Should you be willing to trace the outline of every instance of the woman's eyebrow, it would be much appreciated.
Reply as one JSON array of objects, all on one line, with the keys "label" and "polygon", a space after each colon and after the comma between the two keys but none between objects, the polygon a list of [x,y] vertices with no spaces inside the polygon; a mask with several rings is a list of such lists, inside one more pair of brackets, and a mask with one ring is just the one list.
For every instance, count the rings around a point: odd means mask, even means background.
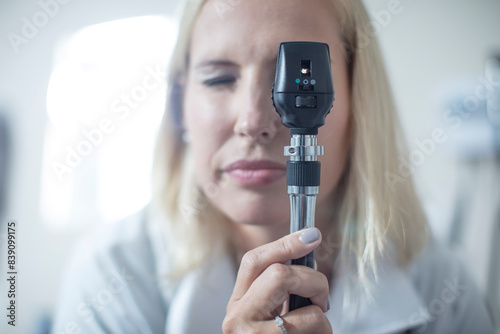
[{"label": "woman's eyebrow", "polygon": [[213,60],[209,60],[203,61],[196,65],[195,68],[198,68],[212,66],[233,66],[237,65],[233,62],[228,60],[220,60],[217,59]]}]

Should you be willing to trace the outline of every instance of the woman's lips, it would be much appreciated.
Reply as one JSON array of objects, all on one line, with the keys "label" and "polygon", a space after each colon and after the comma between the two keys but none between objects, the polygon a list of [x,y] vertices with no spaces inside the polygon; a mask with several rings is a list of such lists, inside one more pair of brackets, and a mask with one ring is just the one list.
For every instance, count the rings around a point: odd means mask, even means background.
[{"label": "woman's lips", "polygon": [[226,166],[223,170],[235,180],[241,184],[251,186],[268,185],[280,179],[286,175],[286,167],[284,164],[268,160],[238,160]]}]

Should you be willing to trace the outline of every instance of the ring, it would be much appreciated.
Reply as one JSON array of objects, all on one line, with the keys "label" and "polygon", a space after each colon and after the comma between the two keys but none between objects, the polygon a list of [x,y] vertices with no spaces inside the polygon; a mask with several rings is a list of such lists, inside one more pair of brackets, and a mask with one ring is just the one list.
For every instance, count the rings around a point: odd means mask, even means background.
[{"label": "ring", "polygon": [[283,319],[282,319],[279,315],[275,317],[275,322],[276,326],[280,328],[282,330],[283,334],[288,334],[288,333],[284,325]]}]

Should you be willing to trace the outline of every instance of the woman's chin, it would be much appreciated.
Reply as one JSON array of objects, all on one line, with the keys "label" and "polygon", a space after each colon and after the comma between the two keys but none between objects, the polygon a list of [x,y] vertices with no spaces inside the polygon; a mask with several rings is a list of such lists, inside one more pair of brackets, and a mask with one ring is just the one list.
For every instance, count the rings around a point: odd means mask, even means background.
[{"label": "woman's chin", "polygon": [[267,204],[263,205],[248,205],[236,206],[229,208],[222,208],[226,216],[234,223],[242,225],[265,226],[278,226],[284,224],[289,224],[289,208],[287,207],[278,210],[276,207],[271,207]]},{"label": "woman's chin", "polygon": [[264,219],[260,217],[257,217],[253,216],[251,217],[244,217],[244,219],[235,220],[231,220],[236,224],[241,225],[255,226],[266,227],[276,227],[281,226],[287,224],[287,227],[289,223],[289,219],[281,217],[281,219]]},{"label": "woman's chin", "polygon": [[289,198],[286,192],[286,186],[262,187],[255,188],[251,187],[242,187],[229,183],[224,187],[220,187],[221,191],[217,195],[212,197],[211,201],[218,209],[222,213],[233,222],[238,224],[270,226],[284,223],[289,224]]}]

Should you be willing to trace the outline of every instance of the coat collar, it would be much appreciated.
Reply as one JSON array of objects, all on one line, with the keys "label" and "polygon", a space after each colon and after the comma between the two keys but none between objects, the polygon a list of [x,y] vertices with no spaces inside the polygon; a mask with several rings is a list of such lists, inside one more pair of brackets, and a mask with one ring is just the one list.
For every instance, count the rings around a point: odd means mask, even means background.
[{"label": "coat collar", "polygon": [[[401,333],[421,325],[425,318],[415,316],[427,312],[418,293],[407,274],[395,261],[395,256],[389,256],[388,258],[380,260],[376,279],[373,274],[368,280],[370,287],[370,295],[364,291],[357,291],[349,281],[349,274],[345,271],[340,271],[330,294],[331,302],[331,309],[326,313],[332,325],[334,334],[346,333],[359,334],[372,334]],[[358,300],[351,305],[346,302],[349,298],[349,294],[356,294]],[[344,313],[344,309],[350,311]],[[390,255],[395,253],[389,251]]]},{"label": "coat collar", "polygon": [[207,333],[221,333],[223,319],[224,319],[227,305],[232,293],[236,278],[233,264],[229,256],[224,259],[215,263],[209,268],[201,268],[186,276],[178,285],[174,297],[171,301],[166,324],[166,333],[190,334]]}]

